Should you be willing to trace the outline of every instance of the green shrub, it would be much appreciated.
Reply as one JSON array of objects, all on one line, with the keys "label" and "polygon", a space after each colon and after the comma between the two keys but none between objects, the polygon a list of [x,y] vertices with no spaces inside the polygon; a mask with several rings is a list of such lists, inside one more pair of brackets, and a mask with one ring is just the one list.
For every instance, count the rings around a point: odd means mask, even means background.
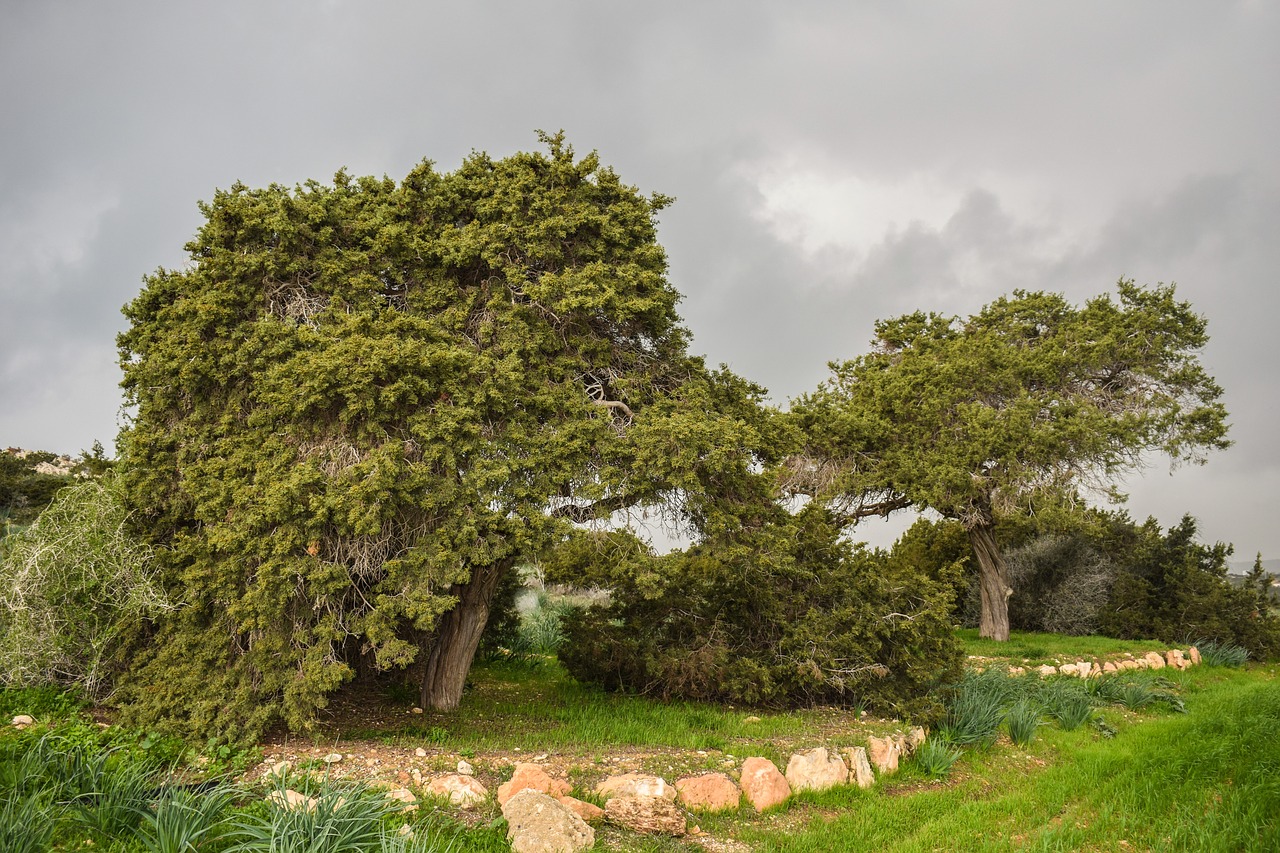
[{"label": "green shrub", "polygon": [[907,567],[890,564],[883,555],[840,540],[839,531],[821,510],[807,510],[795,516],[765,508],[771,523],[725,534],[684,551],[656,557],[639,548],[627,553],[589,541],[552,556],[548,563],[552,577],[561,563],[571,564],[568,574],[593,576],[589,564],[606,550],[609,555],[595,571],[597,585],[610,589],[611,603],[574,611],[563,620],[566,639],[558,654],[571,675],[610,688],[706,701],[738,702],[762,706],[859,703],[923,718],[938,711],[929,691],[959,675],[960,652],[949,622],[951,589]]}]

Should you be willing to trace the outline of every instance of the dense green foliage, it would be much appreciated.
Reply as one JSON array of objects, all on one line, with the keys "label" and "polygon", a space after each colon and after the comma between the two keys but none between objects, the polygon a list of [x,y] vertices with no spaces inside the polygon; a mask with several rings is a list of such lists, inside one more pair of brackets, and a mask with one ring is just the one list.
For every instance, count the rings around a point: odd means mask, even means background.
[{"label": "dense green foliage", "polygon": [[[1016,590],[1009,600],[1010,623],[1014,630],[1080,635],[1098,634],[1129,640],[1157,639],[1170,644],[1211,641],[1242,647],[1257,660],[1280,655],[1280,619],[1259,598],[1256,587],[1235,585],[1226,575],[1231,546],[1221,543],[1206,545],[1198,540],[1196,520],[1189,515],[1165,531],[1154,518],[1136,524],[1126,513],[1083,509],[1006,518],[997,529],[1001,538],[1012,545],[1008,553],[1009,574]],[[920,520],[894,545],[894,555],[914,562],[922,571],[935,573],[954,564],[963,548],[959,522]],[[978,612],[977,573],[971,567],[965,574],[955,618],[961,624],[976,625]]]},{"label": "dense green foliage", "polygon": [[980,569],[984,635],[1007,637],[1006,601],[1010,587],[992,529],[998,519],[1078,488],[1104,488],[1115,474],[1138,467],[1146,450],[1161,450],[1177,461],[1202,462],[1208,450],[1226,447],[1226,411],[1219,401],[1222,391],[1200,364],[1198,354],[1208,340],[1205,320],[1175,298],[1173,287],[1142,288],[1122,279],[1115,298],[1106,293],[1077,308],[1057,294],[1020,292],[997,300],[966,319],[918,313],[876,323],[876,349],[854,360],[831,364],[833,377],[815,392],[797,399],[792,409],[806,437],[806,450],[793,458],[784,486],[824,501],[850,520],[915,505],[959,521],[970,535]]},{"label": "dense green foliage", "polygon": [[1280,656],[1280,618],[1263,608],[1252,590],[1236,587],[1227,580],[1227,561],[1232,547],[1219,542],[1211,547],[1196,541],[1196,521],[1188,515],[1164,534],[1152,519],[1142,526],[1120,526],[1108,548],[1123,556],[1106,604],[1099,612],[1098,631],[1116,637],[1151,637],[1173,642],[1208,640],[1241,646],[1257,659]]},{"label": "dense green foliage", "polygon": [[609,605],[579,610],[568,618],[561,658],[572,674],[610,687],[660,695],[758,705],[858,704],[925,717],[934,709],[924,693],[957,674],[960,656],[950,628],[952,586],[919,573],[912,564],[842,541],[827,512],[815,506],[792,517],[776,508],[769,524],[717,537],[684,551],[656,557],[618,537],[582,536],[552,559],[548,572],[591,577],[612,591]]},{"label": "dense green foliage", "polygon": [[8,540],[0,561],[0,685],[74,684],[99,700],[110,690],[113,678],[125,666],[124,654],[144,618],[159,614],[167,605],[153,575],[152,553],[125,530],[126,518],[119,479],[110,473],[97,480],[82,481],[62,490],[34,524]]},{"label": "dense green foliage", "polygon": [[333,185],[253,189],[237,184],[201,207],[207,221],[188,245],[189,266],[151,274],[141,295],[124,310],[132,326],[119,339],[126,392],[137,413],[119,440],[129,503],[139,532],[156,549],[165,585],[184,606],[159,622],[123,697],[133,717],[196,734],[217,731],[248,738],[277,718],[304,729],[330,692],[356,672],[418,667],[425,704],[455,705],[499,583],[515,564],[577,521],[594,520],[635,504],[679,505],[687,522],[705,527],[714,513],[703,500],[720,471],[745,469],[760,446],[758,390],[691,357],[655,230],[655,216],[668,199],[642,196],[591,155],[580,159],[556,136],[542,152],[496,160],[476,153],[450,174],[423,163],[400,182],[336,174]]}]

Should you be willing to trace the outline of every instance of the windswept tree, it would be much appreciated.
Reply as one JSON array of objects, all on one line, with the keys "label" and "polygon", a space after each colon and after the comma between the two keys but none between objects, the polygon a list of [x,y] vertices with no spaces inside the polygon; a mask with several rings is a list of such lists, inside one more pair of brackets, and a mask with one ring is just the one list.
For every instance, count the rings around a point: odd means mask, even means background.
[{"label": "windswept tree", "polygon": [[702,524],[719,473],[757,462],[760,390],[691,356],[654,226],[667,197],[641,195],[591,155],[577,160],[561,136],[542,137],[549,150],[497,159],[476,153],[450,174],[421,163],[401,182],[336,174],[333,184],[253,189],[237,184],[201,207],[206,221],[187,247],[191,259],[183,269],[157,271],[125,312],[132,326],[119,339],[126,393],[137,411],[120,440],[129,504],[179,607],[159,622],[125,689],[125,703],[143,718],[191,732],[206,728],[245,738],[279,716],[304,728],[330,692],[361,666],[419,669],[423,706],[456,707],[501,576],[572,524],[600,519],[634,505],[679,505],[687,520]]},{"label": "windswept tree", "polygon": [[1208,341],[1205,319],[1175,297],[1173,285],[1145,288],[1121,279],[1116,297],[1106,293],[1076,308],[1058,294],[1018,291],[963,319],[919,312],[876,323],[872,353],[831,365],[833,375],[820,389],[795,401],[792,410],[805,435],[806,447],[784,467],[784,489],[827,502],[846,522],[910,507],[929,509],[964,524],[978,564],[981,600],[980,636],[1002,640],[1008,638],[1009,575],[994,533],[997,518],[1031,508],[1038,497],[1080,491],[1113,490],[1115,478],[1142,467],[1148,451],[1162,451],[1176,462],[1204,463],[1207,450],[1227,448],[1227,414],[1219,399],[1223,391],[1201,365],[1198,354]]}]

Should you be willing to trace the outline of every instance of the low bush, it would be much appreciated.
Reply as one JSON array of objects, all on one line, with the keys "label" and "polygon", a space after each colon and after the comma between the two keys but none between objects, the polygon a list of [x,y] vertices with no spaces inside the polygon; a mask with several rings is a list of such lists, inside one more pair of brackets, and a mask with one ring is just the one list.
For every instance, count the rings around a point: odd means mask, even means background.
[{"label": "low bush", "polygon": [[730,534],[684,551],[656,557],[641,548],[604,560],[604,544],[586,535],[548,559],[548,573],[591,578],[611,592],[610,604],[577,610],[565,619],[560,658],[573,676],[614,688],[671,697],[777,707],[818,704],[850,705],[858,702],[923,719],[939,711],[929,691],[958,676],[960,653],[948,619],[952,590],[909,567],[890,564],[883,555],[841,540],[838,529],[821,510],[790,516],[780,512],[774,523]]}]

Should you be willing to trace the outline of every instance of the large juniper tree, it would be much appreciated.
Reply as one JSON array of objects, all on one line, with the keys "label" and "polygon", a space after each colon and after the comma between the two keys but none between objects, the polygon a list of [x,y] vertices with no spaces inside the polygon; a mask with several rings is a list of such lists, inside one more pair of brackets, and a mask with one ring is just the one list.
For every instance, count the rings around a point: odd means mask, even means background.
[{"label": "large juniper tree", "polygon": [[981,600],[980,635],[1002,640],[1008,637],[1009,576],[994,533],[996,518],[1031,506],[1037,497],[1082,488],[1108,488],[1116,476],[1140,467],[1147,451],[1161,450],[1177,461],[1202,462],[1207,450],[1229,446],[1221,391],[1197,356],[1207,342],[1206,321],[1175,296],[1173,286],[1143,288],[1122,279],[1116,299],[1106,293],[1077,308],[1057,294],[1020,291],[995,301],[967,319],[918,313],[876,323],[872,353],[831,365],[833,376],[815,392],[797,400],[792,409],[806,435],[807,449],[791,459],[784,482],[789,490],[825,500],[848,521],[910,507],[929,508],[964,525],[978,563]]},{"label": "large juniper tree", "polygon": [[125,313],[132,325],[119,341],[127,394],[137,411],[120,441],[130,504],[182,606],[163,620],[136,667],[124,699],[145,717],[246,735],[280,714],[301,727],[361,660],[382,668],[420,666],[422,704],[445,709],[456,706],[501,576],[570,522],[602,518],[628,506],[679,501],[694,515],[720,470],[745,467],[759,444],[757,389],[690,356],[654,220],[668,198],[641,195],[591,155],[578,159],[558,135],[544,138],[549,150],[496,160],[476,153],[450,174],[423,163],[400,182],[337,174],[333,184],[253,189],[237,184],[200,208],[207,219],[188,247],[188,266],[155,272]]}]

